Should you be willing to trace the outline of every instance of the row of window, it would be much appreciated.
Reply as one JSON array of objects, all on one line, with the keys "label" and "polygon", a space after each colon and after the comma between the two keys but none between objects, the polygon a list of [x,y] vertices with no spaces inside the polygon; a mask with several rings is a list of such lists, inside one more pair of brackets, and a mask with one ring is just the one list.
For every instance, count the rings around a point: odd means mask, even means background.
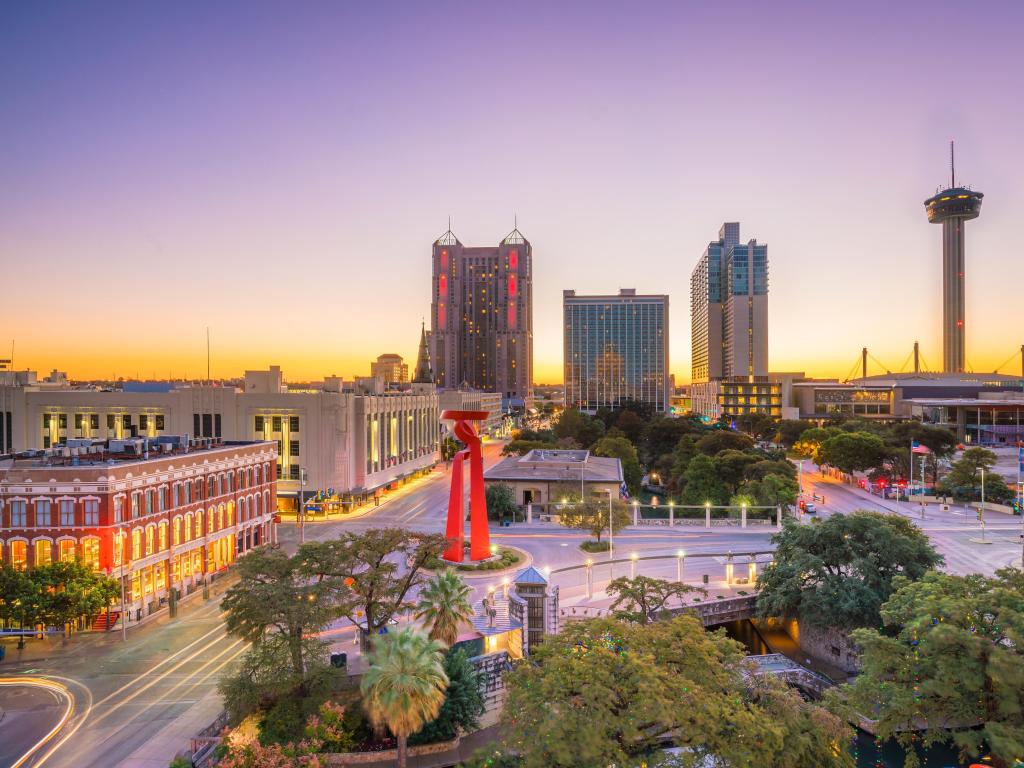
[{"label": "row of window", "polygon": [[[99,568],[99,550],[100,540],[96,537],[86,537],[81,540],[80,551],[74,539],[62,539],[56,542],[57,558],[59,562],[71,562],[80,556],[83,563],[95,569]],[[54,541],[48,539],[39,539],[31,543],[33,555],[33,567],[50,564],[53,560]],[[19,539],[9,541],[11,566],[19,570],[26,570],[28,566],[29,542]],[[4,549],[0,541],[0,559],[2,559]]]},{"label": "row of window", "polygon": [[[266,417],[262,415],[256,415],[254,418],[254,428],[256,433],[264,433],[268,420],[271,432],[281,432],[283,424],[283,417],[279,416]],[[287,416],[288,432],[298,432],[300,429],[300,416]]]},{"label": "row of window", "polygon": [[[88,429],[97,431],[100,427],[100,413],[74,413],[74,428],[78,430]],[[47,430],[54,426],[58,429],[66,429],[68,425],[68,413],[42,413],[42,427]],[[165,430],[165,416],[161,414],[138,414],[138,427],[142,430],[149,430],[151,419],[156,430]],[[133,418],[131,414],[111,414],[106,414],[106,425],[109,430],[115,430],[119,418],[123,429],[130,430],[133,426]]]},{"label": "row of window", "polygon": [[[37,499],[34,503],[34,524],[38,527],[50,527],[55,525],[54,510],[54,503],[49,499]],[[16,499],[9,502],[9,527],[16,528],[23,528],[28,526],[28,501],[20,499]],[[76,508],[74,499],[59,499],[56,504],[58,525],[64,527],[76,526],[75,514]],[[87,499],[82,502],[83,512],[83,519],[82,526],[99,525],[99,499]]]}]

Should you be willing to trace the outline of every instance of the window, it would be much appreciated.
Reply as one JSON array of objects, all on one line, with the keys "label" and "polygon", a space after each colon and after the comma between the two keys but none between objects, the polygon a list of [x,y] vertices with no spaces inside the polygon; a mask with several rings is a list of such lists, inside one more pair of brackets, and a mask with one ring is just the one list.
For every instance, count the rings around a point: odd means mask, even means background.
[{"label": "window", "polygon": [[184,493],[184,502],[189,505],[192,501],[192,482],[185,482],[183,487]]},{"label": "window", "polygon": [[159,431],[164,430],[165,419],[164,415],[159,414],[154,416],[155,424],[155,429]]},{"label": "window", "polygon": [[145,540],[146,544],[145,554],[148,556],[153,554],[155,550],[155,535],[156,531],[155,526],[150,526],[146,528],[146,536]]},{"label": "window", "polygon": [[18,570],[27,570],[27,542],[20,540],[10,541],[11,561],[11,565]]},{"label": "window", "polygon": [[296,480],[300,478],[300,466],[293,464],[289,468],[289,477]]},{"label": "window", "polygon": [[289,416],[289,431],[295,432],[299,431],[299,416]]},{"label": "window", "polygon": [[201,512],[197,512],[195,516],[195,538],[200,538],[203,534],[203,516]]},{"label": "window", "polygon": [[11,527],[24,528],[27,524],[27,502],[23,500],[10,501],[10,507]]},{"label": "window", "polygon": [[214,509],[209,509],[207,515],[207,533],[209,534],[213,532],[217,529],[215,524],[216,522],[216,513]]},{"label": "window", "polygon": [[36,567],[50,564],[52,561],[52,542],[48,540],[37,540],[34,545],[34,567]]},{"label": "window", "polygon": [[122,428],[126,430],[131,430],[132,426],[131,414],[122,414]]},{"label": "window", "polygon": [[140,529],[136,528],[132,532],[131,560],[137,560],[142,558],[142,533]]},{"label": "window", "polygon": [[207,487],[207,498],[212,498],[216,496],[216,478],[212,476],[208,478]]},{"label": "window", "polygon": [[158,528],[158,534],[159,550],[162,551],[167,549],[168,537],[168,525],[166,521],[161,521]]},{"label": "window", "polygon": [[194,501],[198,501],[202,498],[203,482],[200,478],[195,481],[194,494]]},{"label": "window", "polygon": [[172,545],[175,546],[181,544],[182,522],[181,518],[175,518],[173,522],[172,533]]},{"label": "window", "polygon": [[75,429],[80,431],[83,427],[83,414],[76,413],[74,423],[75,421]]},{"label": "window", "polygon": [[300,452],[300,444],[298,440],[291,440],[289,445],[290,451],[291,456],[299,456]]},{"label": "window", "polygon": [[40,499],[35,501],[35,525],[38,527],[48,527],[52,525],[51,502],[49,499]]},{"label": "window", "polygon": [[272,419],[272,432],[281,432],[281,425],[282,421],[280,416],[273,416]]},{"label": "window", "polygon": [[264,418],[261,414],[254,417],[254,431],[257,433],[262,433],[264,430]]},{"label": "window", "polygon": [[199,437],[201,436],[200,418],[200,414],[194,412],[193,417],[194,420],[193,425],[193,430],[194,436]]},{"label": "window", "polygon": [[139,419],[139,424],[140,430],[144,431],[148,429],[148,414],[140,414]]},{"label": "window", "polygon": [[165,487],[161,487],[156,490],[157,502],[157,512],[164,512],[166,509],[166,497],[167,491]]},{"label": "window", "polygon": [[180,485],[176,482],[172,487],[172,500],[171,504],[173,508],[179,507],[180,501]]},{"label": "window", "polygon": [[261,468],[258,464],[255,468],[255,484],[257,485],[262,484],[261,473]]},{"label": "window", "polygon": [[115,414],[107,414],[107,430],[115,430],[115,418],[116,420]]},{"label": "window", "polygon": [[62,413],[58,415],[58,425],[59,429],[67,429],[67,414]]},{"label": "window", "polygon": [[153,513],[154,509],[154,494],[152,489],[150,489],[145,491],[144,498],[144,514],[149,515]]},{"label": "window", "polygon": [[213,437],[212,422],[212,414],[202,414],[202,437]]},{"label": "window", "polygon": [[98,570],[99,566],[99,539],[95,537],[87,537],[82,540],[82,561],[84,565],[90,567],[94,570]]},{"label": "window", "polygon": [[113,542],[113,566],[121,566],[123,563],[125,536],[124,531],[118,531],[115,536]]},{"label": "window", "polygon": [[137,518],[140,513],[140,494],[137,492],[133,492],[131,496],[131,513],[133,518]]},{"label": "window", "polygon": [[224,476],[225,492],[229,493],[233,491],[233,485],[234,477],[233,473],[229,472]]},{"label": "window", "polygon": [[99,414],[90,414],[89,418],[90,422],[90,430],[98,430],[100,425]]},{"label": "window", "polygon": [[74,540],[65,539],[58,542],[58,557],[60,562],[72,562],[75,560],[76,552],[76,544]]},{"label": "window", "polygon": [[186,513],[184,520],[184,540],[187,542],[192,539],[192,517],[193,517],[191,513]]},{"label": "window", "polygon": [[75,525],[74,514],[74,501],[69,499],[59,501],[60,525],[69,527]]},{"label": "window", "polygon": [[99,501],[94,499],[90,499],[83,502],[84,516],[84,525],[89,526],[95,526],[99,525]]},{"label": "window", "polygon": [[221,415],[222,414],[218,413],[214,415],[214,437],[220,438],[222,433],[221,430]]}]

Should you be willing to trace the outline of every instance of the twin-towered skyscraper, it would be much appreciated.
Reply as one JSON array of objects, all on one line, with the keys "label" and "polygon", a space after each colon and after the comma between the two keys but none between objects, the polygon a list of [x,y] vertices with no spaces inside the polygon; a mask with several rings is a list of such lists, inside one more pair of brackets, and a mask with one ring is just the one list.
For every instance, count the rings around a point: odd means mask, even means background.
[{"label": "twin-towered skyscraper", "polygon": [[501,393],[508,407],[521,408],[529,405],[533,398],[532,365],[533,340],[532,325],[532,247],[516,228],[495,247],[466,247],[449,230],[432,245],[432,284],[430,354],[435,381],[439,387],[448,389],[465,388]]}]

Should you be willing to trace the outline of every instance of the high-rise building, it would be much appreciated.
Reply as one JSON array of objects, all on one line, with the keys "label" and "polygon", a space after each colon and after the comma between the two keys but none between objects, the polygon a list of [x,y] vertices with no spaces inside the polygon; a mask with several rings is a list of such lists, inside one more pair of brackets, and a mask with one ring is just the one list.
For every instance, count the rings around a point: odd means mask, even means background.
[{"label": "high-rise building", "polygon": [[449,230],[432,245],[431,357],[436,383],[441,389],[467,388],[501,393],[509,408],[523,408],[532,401],[532,247],[518,230],[514,230],[495,247],[466,247]]},{"label": "high-rise building", "polygon": [[601,407],[616,408],[629,400],[650,404],[656,411],[666,411],[670,404],[668,327],[669,301],[668,295],[637,295],[635,289],[621,289],[618,295],[578,295],[572,290],[563,291],[564,339],[564,378],[567,404],[592,413]]},{"label": "high-rise building", "polygon": [[942,224],[943,282],[943,371],[948,372],[965,372],[965,221],[979,217],[983,194],[963,186],[958,187],[955,182],[955,169],[953,163],[953,145],[951,141],[950,147],[951,183],[949,188],[940,190],[924,202],[929,222]]},{"label": "high-rise building", "polygon": [[710,418],[756,412],[779,415],[778,387],[768,382],[768,342],[767,325],[768,265],[767,246],[756,241],[740,242],[740,224],[728,221],[721,227],[718,240],[710,243],[691,274],[692,396],[694,410]]},{"label": "high-rise building", "polygon": [[385,385],[396,384],[403,384],[409,382],[409,375],[408,366],[400,355],[391,353],[378,356],[377,360],[371,363],[371,376],[382,378]]}]

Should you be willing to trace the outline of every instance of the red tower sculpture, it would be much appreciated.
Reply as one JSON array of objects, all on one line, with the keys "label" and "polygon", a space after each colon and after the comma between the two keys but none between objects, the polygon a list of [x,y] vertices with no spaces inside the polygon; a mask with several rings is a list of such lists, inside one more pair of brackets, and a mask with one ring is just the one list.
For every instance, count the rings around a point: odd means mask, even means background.
[{"label": "red tower sculpture", "polygon": [[485,560],[491,556],[480,438],[476,432],[472,422],[486,419],[490,414],[485,411],[469,411],[447,410],[441,413],[441,420],[454,420],[453,433],[468,447],[456,453],[453,460],[452,473],[446,532],[450,544],[442,558],[452,562],[463,562],[464,556],[463,464],[468,455],[470,467],[470,505],[471,509],[470,540],[470,559],[474,561]]}]

